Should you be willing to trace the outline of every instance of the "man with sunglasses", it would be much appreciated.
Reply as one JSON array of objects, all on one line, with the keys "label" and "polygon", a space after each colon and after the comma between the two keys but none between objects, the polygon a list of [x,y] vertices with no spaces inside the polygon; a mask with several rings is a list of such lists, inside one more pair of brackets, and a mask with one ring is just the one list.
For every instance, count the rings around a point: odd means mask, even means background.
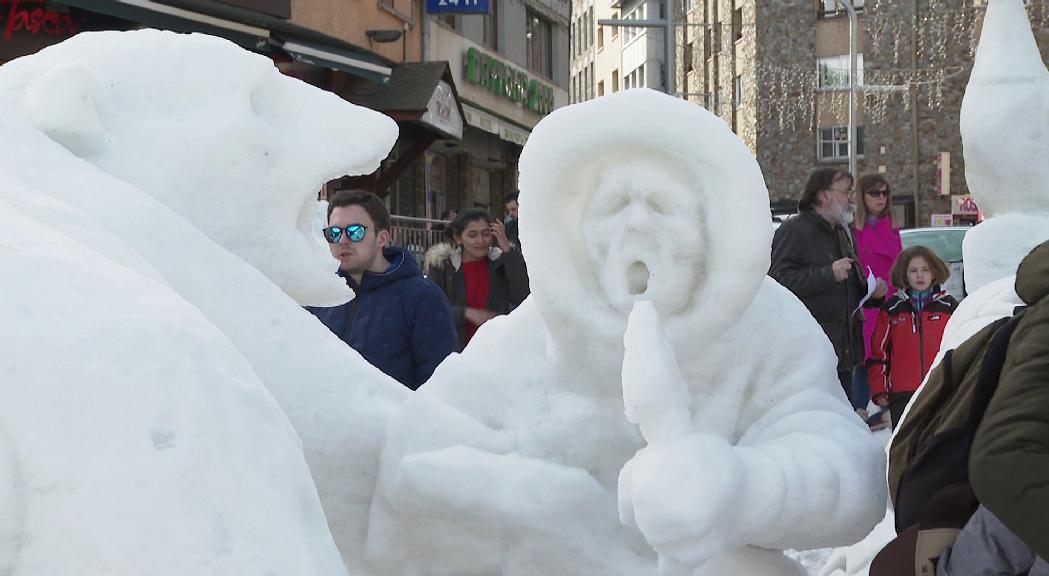
[{"label": "man with sunglasses", "polygon": [[424,278],[413,256],[405,250],[391,245],[391,229],[390,216],[383,202],[373,193],[358,191],[338,191],[328,204],[328,227],[322,231],[334,258],[339,261],[339,274],[355,292],[355,298],[346,304],[329,308],[306,307],[334,333],[380,370],[414,391],[428,379],[437,365],[457,347],[458,340],[449,303],[441,290]]}]

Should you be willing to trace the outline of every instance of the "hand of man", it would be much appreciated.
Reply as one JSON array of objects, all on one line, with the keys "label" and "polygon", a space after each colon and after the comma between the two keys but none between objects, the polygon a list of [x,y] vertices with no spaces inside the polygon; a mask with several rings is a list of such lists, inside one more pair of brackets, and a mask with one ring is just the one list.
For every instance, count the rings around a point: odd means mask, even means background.
[{"label": "hand of man", "polygon": [[507,236],[504,224],[496,219],[490,226],[491,234],[496,238],[499,248],[504,252],[510,251],[510,243]]},{"label": "hand of man", "polygon": [[842,258],[832,263],[832,268],[834,276],[836,282],[842,282],[847,279],[852,268],[853,259],[845,257],[847,258]]},{"label": "hand of man", "polygon": [[872,296],[874,299],[878,299],[882,298],[887,294],[888,290],[888,286],[882,279],[878,279],[876,287],[874,292]]}]

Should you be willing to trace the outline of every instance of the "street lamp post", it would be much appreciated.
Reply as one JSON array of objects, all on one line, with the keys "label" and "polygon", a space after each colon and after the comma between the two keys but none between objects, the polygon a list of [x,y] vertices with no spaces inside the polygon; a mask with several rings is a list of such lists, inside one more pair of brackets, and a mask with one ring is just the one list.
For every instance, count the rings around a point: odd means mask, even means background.
[{"label": "street lamp post", "polygon": [[857,177],[857,104],[856,90],[858,51],[857,24],[857,14],[852,0],[837,0],[844,8],[848,14],[849,20],[850,61],[849,68],[849,82],[848,147],[849,172],[853,177]]}]

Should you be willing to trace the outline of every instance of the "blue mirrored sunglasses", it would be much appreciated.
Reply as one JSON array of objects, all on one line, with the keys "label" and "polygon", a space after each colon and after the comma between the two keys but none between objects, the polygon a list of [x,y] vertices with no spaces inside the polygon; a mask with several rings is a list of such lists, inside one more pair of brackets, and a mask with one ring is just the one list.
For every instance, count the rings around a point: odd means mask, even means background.
[{"label": "blue mirrored sunglasses", "polygon": [[367,226],[359,224],[352,224],[341,228],[337,226],[332,226],[322,229],[325,239],[331,244],[337,244],[341,239],[344,232],[351,242],[360,242],[365,238]]}]

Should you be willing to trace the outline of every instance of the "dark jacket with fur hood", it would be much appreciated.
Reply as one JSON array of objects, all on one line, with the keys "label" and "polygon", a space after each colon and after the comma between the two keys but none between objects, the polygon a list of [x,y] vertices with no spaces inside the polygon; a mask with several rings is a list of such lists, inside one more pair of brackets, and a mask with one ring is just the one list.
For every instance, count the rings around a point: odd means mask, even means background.
[{"label": "dark jacket with fur hood", "polygon": [[[489,293],[486,308],[498,314],[506,314],[518,306],[529,294],[528,278],[524,260],[519,247],[514,246],[507,253],[493,247],[489,252]],[[462,260],[461,249],[442,243],[432,247],[425,256],[425,266],[428,276],[446,295],[451,305],[459,341],[459,352],[466,346],[466,324],[465,313],[467,301],[465,279],[461,266]]]}]

